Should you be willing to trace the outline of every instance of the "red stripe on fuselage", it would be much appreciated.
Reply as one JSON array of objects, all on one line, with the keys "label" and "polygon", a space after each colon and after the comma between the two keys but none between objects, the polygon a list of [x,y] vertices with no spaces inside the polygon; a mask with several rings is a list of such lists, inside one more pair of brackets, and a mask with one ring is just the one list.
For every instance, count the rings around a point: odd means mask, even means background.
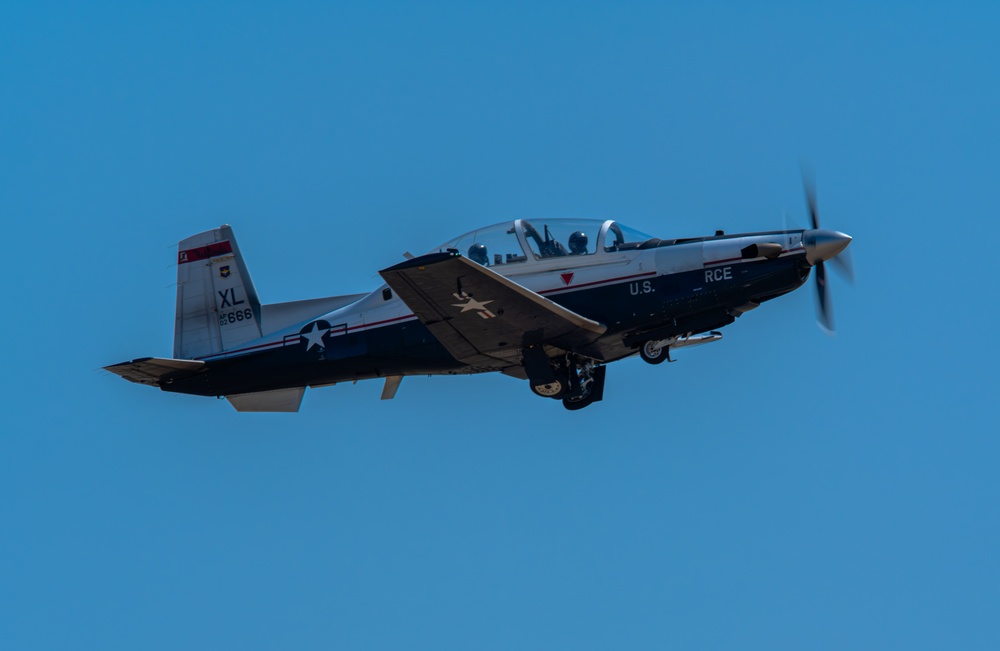
[{"label": "red stripe on fuselage", "polygon": [[[644,277],[655,276],[657,272],[646,272],[642,273],[585,283],[568,287],[560,287],[537,291],[541,295],[557,292],[569,292],[598,285],[626,281]],[[202,360],[209,360],[213,358],[220,358],[270,347],[288,345],[286,341],[283,340],[227,351],[195,359]],[[382,327],[389,324],[406,320],[412,320],[417,318],[414,314],[377,321],[370,323],[364,323],[348,327],[347,331],[363,331],[371,328]],[[286,335],[287,338],[295,335]]]},{"label": "red stripe on fuselage", "polygon": [[348,331],[362,329],[383,325],[394,322],[416,318],[414,314],[412,314],[399,317],[353,326],[347,328]]},{"label": "red stripe on fuselage", "polygon": [[[219,358],[252,351],[270,347],[293,345],[291,344],[292,338],[298,338],[297,344],[301,339],[301,335],[293,335],[286,335],[282,340],[226,351],[194,359],[201,360],[208,360],[214,358]],[[400,317],[378,321],[366,324],[361,324],[348,327],[345,331],[353,331],[362,330],[400,321],[416,319],[415,315],[411,314]]]},{"label": "red stripe on fuselage", "polygon": [[281,340],[248,347],[226,351],[202,357],[194,358],[194,359],[202,361],[214,358],[218,358],[239,353],[243,353],[260,349],[277,346],[284,346],[288,342]]},{"label": "red stripe on fuselage", "polygon": [[626,276],[608,279],[579,284],[568,287],[559,287],[542,291],[536,292],[541,295],[564,291],[570,291],[602,284],[617,282],[648,276],[656,275],[656,272],[647,272],[643,273]]}]

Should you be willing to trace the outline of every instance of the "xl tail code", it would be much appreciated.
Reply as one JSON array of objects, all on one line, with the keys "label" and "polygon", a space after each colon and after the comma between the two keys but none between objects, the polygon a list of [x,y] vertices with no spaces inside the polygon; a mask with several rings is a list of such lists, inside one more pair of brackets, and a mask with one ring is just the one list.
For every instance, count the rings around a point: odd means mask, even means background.
[{"label": "xl tail code", "polygon": [[224,226],[192,236],[180,242],[178,247],[177,298],[174,350],[174,357],[181,359],[197,359],[220,353],[261,337],[261,309],[258,297],[230,226]]}]

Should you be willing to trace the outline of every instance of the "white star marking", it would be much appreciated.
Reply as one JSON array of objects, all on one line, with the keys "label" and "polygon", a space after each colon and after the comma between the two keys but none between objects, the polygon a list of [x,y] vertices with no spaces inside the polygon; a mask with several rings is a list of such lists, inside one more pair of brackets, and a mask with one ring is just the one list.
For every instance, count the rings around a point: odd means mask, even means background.
[{"label": "white star marking", "polygon": [[462,308],[461,313],[473,310],[482,311],[488,311],[486,305],[493,302],[493,300],[491,300],[480,302],[470,297],[468,299],[468,303],[460,304],[452,304],[453,306]]},{"label": "white star marking", "polygon": [[318,324],[314,322],[312,330],[302,334],[301,336],[308,340],[307,353],[313,345],[319,346],[322,350],[325,348],[323,337],[327,334],[328,330],[320,328]]}]

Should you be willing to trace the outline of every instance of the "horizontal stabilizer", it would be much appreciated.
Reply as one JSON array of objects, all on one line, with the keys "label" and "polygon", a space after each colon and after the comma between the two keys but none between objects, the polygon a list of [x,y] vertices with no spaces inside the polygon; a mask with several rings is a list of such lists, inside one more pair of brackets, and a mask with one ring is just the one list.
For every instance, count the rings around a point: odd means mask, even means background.
[{"label": "horizontal stabilizer", "polygon": [[203,370],[206,363],[202,361],[146,357],[105,367],[105,369],[122,377],[132,382],[154,386],[159,386],[163,380],[192,375]]},{"label": "horizontal stabilizer", "polygon": [[225,396],[238,412],[298,412],[305,391],[305,387],[290,388]]}]

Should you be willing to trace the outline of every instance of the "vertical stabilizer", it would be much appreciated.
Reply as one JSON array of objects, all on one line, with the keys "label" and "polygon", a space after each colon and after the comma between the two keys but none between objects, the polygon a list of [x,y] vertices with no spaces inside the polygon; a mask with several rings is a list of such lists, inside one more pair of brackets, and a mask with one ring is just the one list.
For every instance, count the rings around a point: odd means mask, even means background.
[{"label": "vertical stabilizer", "polygon": [[177,303],[175,329],[174,358],[193,359],[229,350],[261,336],[261,312],[260,303],[231,228],[227,224],[218,228],[192,236],[180,242],[178,250]]}]

